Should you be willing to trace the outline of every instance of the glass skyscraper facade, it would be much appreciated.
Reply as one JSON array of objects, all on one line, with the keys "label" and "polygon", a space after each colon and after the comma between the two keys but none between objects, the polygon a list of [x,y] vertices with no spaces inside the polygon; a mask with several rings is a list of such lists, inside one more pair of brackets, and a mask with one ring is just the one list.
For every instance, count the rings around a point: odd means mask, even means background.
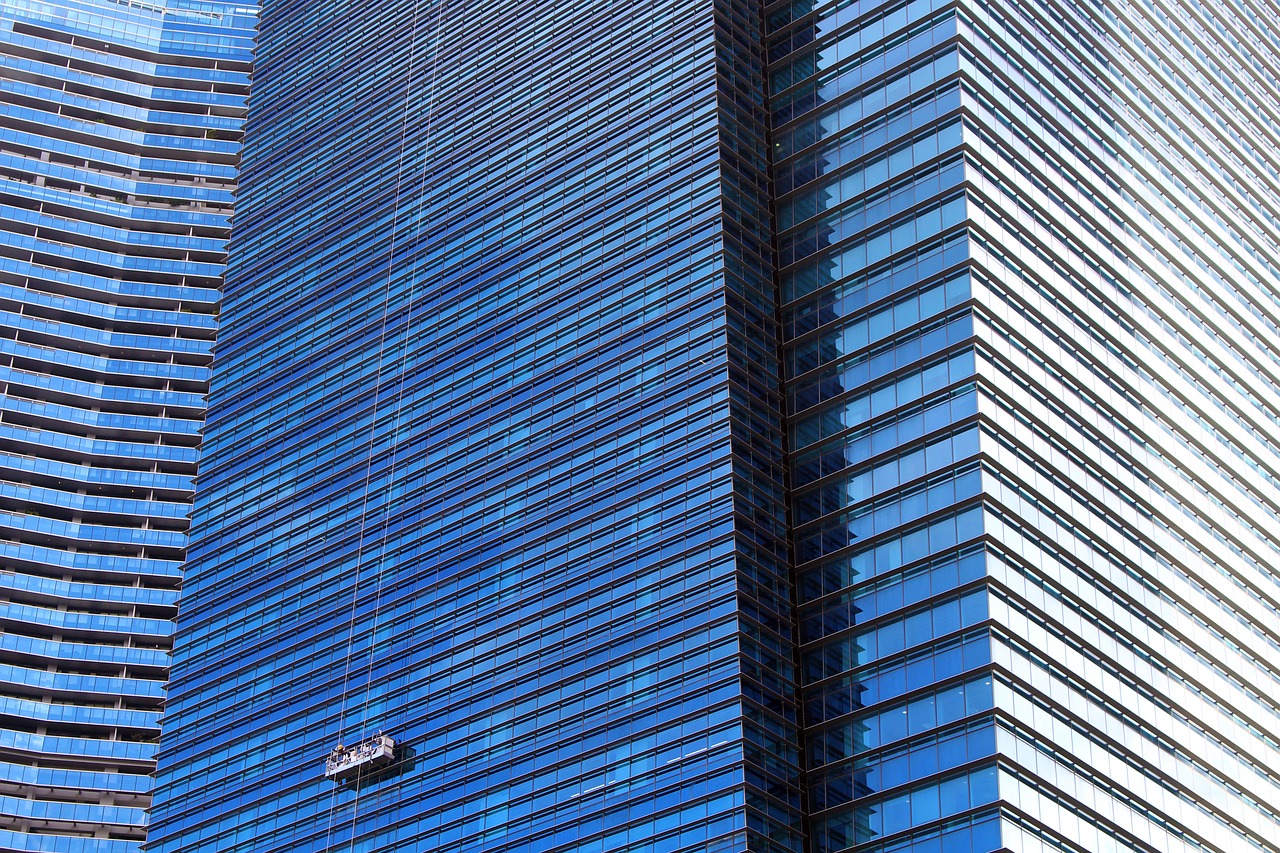
[{"label": "glass skyscraper facade", "polygon": [[[325,8],[264,7],[218,351],[186,579],[151,850],[475,849],[476,844],[514,849],[794,849],[802,819],[771,247],[758,10],[669,0],[622,8],[588,1],[463,7],[424,2]],[[325,752],[379,730],[397,739],[404,755],[387,783],[336,787],[322,775]]]},{"label": "glass skyscraper facade", "polygon": [[1001,846],[997,775],[990,548],[984,536],[983,393],[978,374],[980,308],[974,300],[962,58],[969,52],[960,34],[967,14],[953,2],[782,4],[769,12],[768,60],[782,352],[785,375],[791,522],[794,547],[804,760],[810,851],[872,850],[991,851]]},{"label": "glass skyscraper facade", "polygon": [[[1280,55],[1276,7],[1258,2],[807,2],[525,2],[498,6],[439,0],[319,8],[267,2],[159,770],[150,851],[665,851],[1279,851],[1280,639],[1276,477],[1280,471],[1280,218],[1276,156]],[[379,733],[396,739],[393,763],[334,782],[324,755]]]},{"label": "glass skyscraper facade", "polygon": [[3,0],[0,4],[0,601],[0,850],[123,853],[138,850],[143,840],[188,522],[210,366],[256,15],[254,6],[224,3]]}]

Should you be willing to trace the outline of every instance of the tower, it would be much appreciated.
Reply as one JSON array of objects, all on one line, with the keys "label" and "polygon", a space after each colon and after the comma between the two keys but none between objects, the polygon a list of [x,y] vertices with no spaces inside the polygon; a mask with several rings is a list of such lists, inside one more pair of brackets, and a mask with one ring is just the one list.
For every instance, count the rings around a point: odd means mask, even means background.
[{"label": "tower", "polygon": [[[586,3],[485,8],[436,3],[265,12],[226,293],[182,612],[152,850],[317,849],[367,843],[445,850],[489,835],[542,851],[630,834],[692,850],[794,844],[800,815],[777,372],[774,324],[763,105],[757,54],[761,21],[737,8],[669,2],[624,8]],[[379,732],[393,737],[401,756],[381,790],[368,777],[337,787],[324,773],[326,754]]]},{"label": "tower", "polygon": [[0,850],[132,852],[143,840],[155,753],[212,350],[255,19],[254,6],[213,3],[70,2],[58,4],[0,4],[0,498]]},{"label": "tower", "polygon": [[150,850],[731,851],[1275,850],[1276,632],[1274,379],[1276,37],[1271,6],[1095,3],[522,3],[501,9],[423,0],[394,7],[266,7],[203,466]]}]

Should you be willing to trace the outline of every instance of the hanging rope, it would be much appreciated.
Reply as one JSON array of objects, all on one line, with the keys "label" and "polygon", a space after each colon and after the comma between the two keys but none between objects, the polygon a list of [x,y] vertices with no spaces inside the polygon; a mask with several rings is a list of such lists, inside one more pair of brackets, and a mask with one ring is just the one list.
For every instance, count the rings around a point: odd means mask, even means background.
[{"label": "hanging rope", "polygon": [[[400,379],[392,425],[392,444],[389,455],[388,506],[393,488],[400,434],[400,425],[404,404],[406,379],[405,372],[410,359],[414,312],[417,301],[418,280],[416,272],[411,271],[411,275],[402,353],[398,361]],[[431,52],[431,67],[428,88],[426,125],[423,137],[424,160],[419,184],[414,222],[416,228],[421,229],[430,161],[428,154],[434,123],[434,106],[442,19],[448,0],[441,0],[437,8]],[[390,524],[384,523],[378,550],[379,568],[376,580],[371,636],[366,674],[365,692],[361,716],[362,731],[367,729],[373,682],[373,673],[380,615],[381,595],[385,570],[383,559],[390,533]],[[353,809],[357,815],[362,789],[363,777],[357,777]],[[350,850],[354,851],[358,826],[353,818]]]},{"label": "hanging rope", "polygon": [[[392,295],[401,198],[406,168],[405,157],[410,119],[414,102],[414,83],[419,77],[415,53],[422,0],[414,0],[409,43],[410,71],[406,88],[399,139],[386,279],[382,305],[375,384],[357,543],[357,561],[348,622],[338,733],[345,732],[348,707],[348,699],[364,554],[377,432],[377,413],[383,390],[384,368]],[[395,411],[393,416],[388,471],[394,473],[399,443],[399,430],[404,398],[404,369],[409,357],[414,305],[416,301],[416,275],[412,275],[407,307],[403,351],[395,358],[396,374],[399,378]],[[362,730],[367,725],[384,571],[382,552],[386,545],[389,528],[384,519],[383,532],[378,547],[373,619],[361,721]],[[439,0],[434,21],[427,99],[427,121],[422,151],[428,150],[432,133],[441,26],[446,0]],[[331,792],[324,849],[329,849],[332,836],[338,788],[336,784]],[[357,775],[350,845],[354,850],[362,779]],[[421,222],[421,206],[427,178],[427,161],[424,157],[416,221]],[[386,506],[390,506],[394,479],[389,475],[386,490]]]},{"label": "hanging rope", "polygon": [[[401,415],[404,407],[406,377],[404,372],[409,363],[414,315],[417,298],[418,282],[416,272],[412,272],[406,314],[403,351],[398,360],[400,380],[392,424],[392,443],[389,456],[389,469],[392,473],[387,486],[388,498],[392,492],[399,445]],[[430,160],[425,156],[430,144],[433,129],[436,76],[442,19],[447,0],[440,0],[436,16],[431,54],[432,58],[429,81],[426,123],[423,139],[424,161],[419,183],[414,220],[415,227],[420,230],[425,202]],[[378,548],[379,570],[376,581],[372,633],[375,639],[370,644],[366,676],[365,693],[361,717],[361,725],[367,725],[375,657],[376,635],[380,617],[380,599],[384,574],[382,559],[390,534],[390,524],[384,524]]]}]

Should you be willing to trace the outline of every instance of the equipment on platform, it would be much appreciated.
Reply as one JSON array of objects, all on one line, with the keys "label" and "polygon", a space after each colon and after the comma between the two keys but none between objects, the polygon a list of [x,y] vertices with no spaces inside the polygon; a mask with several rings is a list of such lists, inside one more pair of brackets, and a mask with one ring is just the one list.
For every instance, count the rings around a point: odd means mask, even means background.
[{"label": "equipment on platform", "polygon": [[389,736],[380,734],[351,746],[337,745],[325,758],[325,777],[339,781],[358,776],[363,773],[389,764],[395,760],[395,740]]}]

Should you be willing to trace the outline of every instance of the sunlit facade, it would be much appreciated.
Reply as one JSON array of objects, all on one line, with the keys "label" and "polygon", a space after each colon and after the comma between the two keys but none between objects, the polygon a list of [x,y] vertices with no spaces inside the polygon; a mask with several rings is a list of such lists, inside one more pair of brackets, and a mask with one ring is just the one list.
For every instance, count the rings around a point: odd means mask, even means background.
[{"label": "sunlit facade", "polygon": [[1277,583],[1278,360],[1277,45],[1275,10],[1248,3],[771,3],[769,55],[779,268],[806,742],[811,850],[1276,850],[1280,833]]},{"label": "sunlit facade", "polygon": [[4,2],[0,11],[0,599],[0,851],[126,853],[140,849],[145,827],[205,400],[251,54],[255,8],[221,3]]},{"label": "sunlit facade", "polygon": [[319,10],[266,5],[253,103],[149,851],[790,851],[1278,851],[1280,583],[1276,554],[1280,289],[1275,15],[1257,5],[906,2],[515,3],[499,7],[428,1]]}]

